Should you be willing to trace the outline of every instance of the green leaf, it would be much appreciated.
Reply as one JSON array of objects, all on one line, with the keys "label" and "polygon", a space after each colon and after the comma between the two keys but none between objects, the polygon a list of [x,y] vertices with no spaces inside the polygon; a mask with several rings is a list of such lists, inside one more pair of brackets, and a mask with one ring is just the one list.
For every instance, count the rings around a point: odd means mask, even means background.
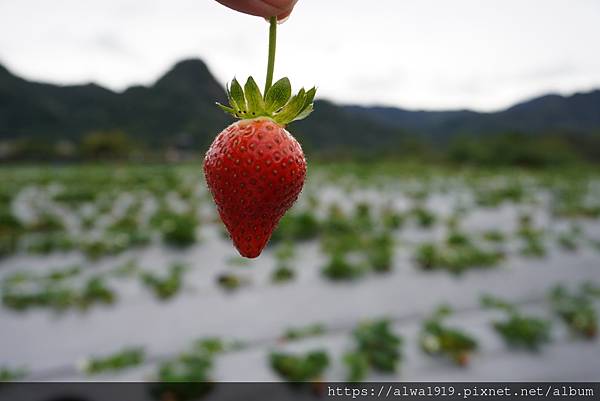
[{"label": "green leaf", "polygon": [[265,95],[266,110],[271,113],[275,112],[281,108],[287,103],[291,96],[291,86],[290,82],[288,78],[282,78],[272,85]]},{"label": "green leaf", "polygon": [[302,120],[312,113],[313,109],[313,101],[316,93],[316,89],[314,86],[313,88],[306,92],[306,97],[303,108],[300,112],[293,120],[294,121]]},{"label": "green leaf", "polygon": [[227,98],[228,100],[230,105],[233,106],[233,101],[231,95],[229,86],[230,86],[228,82],[227,84],[226,82],[225,87]]},{"label": "green leaf", "polygon": [[234,78],[231,83],[230,91],[230,95],[232,103],[231,106],[235,108],[237,112],[241,111],[242,113],[246,111],[247,107],[245,98],[243,90],[241,86],[235,78]]},{"label": "green leaf", "polygon": [[244,87],[245,95],[247,101],[248,113],[252,116],[259,115],[263,113],[265,107],[261,92],[253,78],[249,77]]},{"label": "green leaf", "polygon": [[310,115],[314,109],[313,108],[313,104],[311,103],[302,110],[293,120],[294,121],[302,120]]},{"label": "green leaf", "polygon": [[232,108],[221,104],[217,102],[216,105],[222,110],[227,113],[229,113],[235,116],[237,115],[235,110]]},{"label": "green leaf", "polygon": [[296,120],[300,120],[306,118],[313,110],[314,105],[313,102],[316,92],[315,86],[307,91],[303,88],[292,98],[291,85],[288,78],[283,78],[274,83],[263,97],[260,90],[253,77],[248,78],[243,88],[235,77],[225,88],[229,102],[228,106],[217,103],[217,106],[223,111],[241,119],[250,119],[261,116],[269,117],[280,124],[284,125]]},{"label": "green leaf", "polygon": [[304,106],[305,108],[309,105],[313,103],[314,98],[316,94],[316,87],[314,87],[312,88],[306,92],[306,98]]},{"label": "green leaf", "polygon": [[297,95],[293,96],[291,100],[286,104],[280,112],[274,115],[274,120],[281,124],[286,124],[294,120],[298,115],[301,111],[304,106],[306,95],[305,90],[302,88]]}]

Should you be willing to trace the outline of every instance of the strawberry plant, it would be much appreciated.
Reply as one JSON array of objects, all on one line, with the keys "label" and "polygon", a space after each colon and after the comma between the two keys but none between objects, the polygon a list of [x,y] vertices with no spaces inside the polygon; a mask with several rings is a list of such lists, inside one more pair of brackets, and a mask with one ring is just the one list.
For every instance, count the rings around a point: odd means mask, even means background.
[{"label": "strawberry plant", "polygon": [[372,229],[374,223],[372,218],[372,214],[371,207],[368,203],[364,202],[360,202],[355,206],[353,219],[355,227],[359,227],[363,230],[368,231]]},{"label": "strawberry plant", "polygon": [[18,239],[17,235],[2,233],[0,231],[0,259],[16,252],[18,248]]},{"label": "strawberry plant", "polygon": [[204,161],[204,170],[206,182],[217,207],[218,212],[241,256],[252,258],[259,256],[281,218],[296,200],[302,189],[306,173],[306,162],[300,144],[285,128],[287,124],[306,117],[313,111],[313,101],[316,91],[315,87],[309,90],[302,89],[292,97],[289,78],[283,78],[272,84],[274,67],[277,20],[273,16],[270,20],[269,51],[266,82],[263,94],[253,78],[249,76],[243,88],[235,78],[226,88],[229,105],[217,105],[225,112],[241,120],[229,126],[216,137],[207,152]]},{"label": "strawberry plant", "polygon": [[544,231],[540,229],[537,229],[533,226],[531,216],[525,215],[520,217],[519,228],[516,235],[520,238],[522,244],[520,252],[523,256],[532,257],[544,257],[547,252],[543,241],[544,235]]},{"label": "strawberry plant", "polygon": [[246,344],[238,340],[226,341],[218,337],[205,337],[207,338],[202,338],[195,341],[193,348],[196,352],[204,353],[215,356],[221,353],[244,349]]},{"label": "strawberry plant", "polygon": [[109,304],[113,304],[117,297],[113,290],[108,287],[104,279],[100,276],[88,278],[81,294],[76,301],[77,306],[82,309],[86,309],[90,306],[96,303]]},{"label": "strawberry plant", "polygon": [[490,186],[481,188],[476,192],[476,202],[480,205],[486,207],[496,207],[505,202],[519,203],[526,199],[527,193],[524,186],[519,182],[515,180],[504,183],[494,183],[494,186]]},{"label": "strawberry plant", "polygon": [[561,248],[567,251],[576,251],[579,246],[578,240],[582,237],[582,229],[580,226],[573,224],[569,229],[569,230],[559,233],[557,240]]},{"label": "strawberry plant", "polygon": [[46,280],[56,282],[65,280],[74,277],[78,276],[82,272],[82,268],[78,264],[73,266],[69,266],[64,268],[56,269],[51,270],[49,273],[41,277],[42,280]]},{"label": "strawberry plant", "polygon": [[18,240],[24,229],[23,224],[11,212],[9,205],[7,205],[5,209],[4,206],[0,211],[0,258],[14,253],[17,249]]},{"label": "strawberry plant", "polygon": [[81,273],[82,269],[80,265],[75,265],[62,268],[57,268],[51,269],[47,274],[39,274],[26,271],[20,271],[7,276],[3,279],[1,287],[4,288],[8,291],[10,291],[12,286],[16,286],[26,284],[28,283],[33,284],[55,283],[64,281],[77,276]]},{"label": "strawberry plant", "polygon": [[152,393],[156,400],[173,399],[180,401],[190,401],[200,399],[211,391],[215,385],[212,376],[215,358],[222,353],[242,348],[243,344],[237,341],[227,342],[217,337],[208,337],[197,340],[190,349],[173,358],[160,363],[156,376],[159,382],[152,385]]},{"label": "strawberry plant", "polygon": [[26,227],[28,231],[33,232],[42,233],[46,233],[50,232],[55,233],[60,232],[65,230],[65,224],[59,216],[52,214],[48,212],[43,212],[38,215],[34,221],[33,221]]},{"label": "strawberry plant", "polygon": [[346,365],[347,373],[346,377],[349,382],[358,382],[364,380],[368,374],[370,369],[370,363],[368,358],[366,354],[362,352],[358,351],[351,351],[344,354],[343,359],[343,363]]},{"label": "strawberry plant", "polygon": [[414,188],[406,191],[405,193],[406,197],[414,201],[421,202],[425,201],[429,198],[429,193],[428,188],[424,187],[420,187],[418,188]]},{"label": "strawberry plant", "polygon": [[569,218],[596,218],[600,217],[600,205],[597,201],[593,202],[591,197],[587,197],[588,193],[587,189],[578,184],[571,184],[564,188],[560,188],[554,191],[551,207],[552,212],[556,217]]},{"label": "strawberry plant", "polygon": [[567,251],[576,251],[578,247],[578,244],[576,240],[572,235],[573,234],[565,233],[561,233],[558,237],[557,241],[561,248]]},{"label": "strawberry plant", "polygon": [[23,368],[11,368],[4,366],[0,366],[0,383],[4,382],[8,382],[17,381],[23,379],[28,373],[27,369]]},{"label": "strawberry plant", "polygon": [[494,321],[492,324],[497,333],[499,333],[507,344],[511,346],[535,351],[539,350],[542,345],[551,341],[550,331],[551,327],[550,321],[531,316],[521,314],[515,306],[499,298],[488,295],[484,295],[481,299],[482,306],[486,308],[493,308],[503,310],[507,315],[504,320]]},{"label": "strawberry plant", "polygon": [[65,203],[72,207],[78,204],[86,202],[93,202],[96,198],[98,194],[94,188],[83,183],[79,183],[77,187],[65,187],[58,193],[53,196],[53,199],[58,202]]},{"label": "strawberry plant", "polygon": [[271,276],[271,280],[275,283],[283,283],[291,281],[295,278],[295,271],[287,266],[285,265],[281,265],[276,267]]},{"label": "strawberry plant", "polygon": [[309,240],[316,238],[320,232],[320,225],[314,214],[309,211],[304,211],[302,212],[290,213],[282,217],[277,228],[273,233],[270,242],[272,244],[282,241],[293,241],[297,242]]},{"label": "strawberry plant", "polygon": [[[493,250],[487,250],[461,238],[460,240],[461,244],[446,245],[430,243],[424,243],[418,246],[415,257],[416,262],[425,270],[433,270],[440,269],[447,270],[452,273],[458,274],[473,268],[487,268],[496,266],[504,257],[503,253]],[[455,237],[453,241],[458,241]]]},{"label": "strawberry plant", "polygon": [[375,272],[387,272],[391,270],[393,266],[394,246],[394,241],[389,232],[384,232],[369,239],[366,248],[367,263]]},{"label": "strawberry plant", "polygon": [[167,275],[163,277],[157,275],[149,272],[145,272],[141,274],[141,279],[143,284],[150,289],[151,289],[156,297],[162,300],[166,300],[171,298],[177,294],[182,288],[183,275],[187,269],[182,264],[176,263],[170,266]]},{"label": "strawberry plant", "polygon": [[342,209],[337,204],[333,204],[329,209],[327,217],[323,223],[323,235],[321,239],[322,247],[324,251],[332,253],[345,253],[360,248],[362,244],[362,239],[360,233],[363,232],[362,228],[356,224],[356,221],[346,215]]},{"label": "strawberry plant", "polygon": [[191,213],[177,213],[163,210],[154,216],[152,220],[152,224],[159,228],[163,241],[167,244],[176,247],[186,247],[196,243],[196,231],[197,223],[195,215]]},{"label": "strawberry plant", "polygon": [[19,311],[22,311],[33,308],[46,307],[60,312],[72,308],[77,308],[84,310],[94,304],[113,304],[116,299],[116,295],[113,290],[108,287],[104,279],[100,276],[94,276],[87,279],[82,288],[74,288],[67,285],[60,279],[48,279],[48,277],[26,280],[24,284],[32,284],[27,288],[22,288],[18,282],[3,286],[2,297],[2,301],[5,307]]},{"label": "strawberry plant", "polygon": [[140,268],[138,264],[133,260],[129,260],[123,264],[116,267],[110,272],[111,275],[118,278],[124,278],[137,276],[140,272]]},{"label": "strawberry plant", "polygon": [[57,233],[52,233],[30,234],[23,237],[23,248],[26,252],[34,254],[48,254],[54,252],[65,252],[73,249],[77,246],[75,242],[68,234],[61,232]]},{"label": "strawberry plant", "polygon": [[213,366],[213,360],[212,355],[194,352],[180,354],[177,358],[161,363],[158,370],[157,378],[159,382],[152,385],[152,393],[156,399],[174,399],[182,401],[187,401],[196,400],[204,396],[212,390],[214,385],[210,376]]},{"label": "strawberry plant", "polygon": [[317,380],[321,378],[325,370],[329,364],[329,356],[324,350],[315,350],[302,355],[298,354],[293,354],[281,352],[272,352],[269,358],[271,367],[283,378],[290,382],[303,382]]},{"label": "strawberry plant", "polygon": [[449,327],[444,324],[443,320],[452,313],[451,309],[446,306],[441,306],[427,319],[423,323],[419,341],[422,349],[428,354],[446,356],[455,363],[461,366],[465,366],[469,363],[470,354],[477,349],[477,341],[472,337],[461,330]]},{"label": "strawberry plant", "polygon": [[337,252],[330,256],[329,262],[322,268],[322,274],[332,280],[353,280],[358,278],[364,274],[366,270],[365,267],[355,262],[349,261],[347,256]]},{"label": "strawberry plant", "polygon": [[486,230],[483,234],[483,239],[490,242],[495,243],[500,243],[504,242],[506,238],[503,232],[499,230],[491,229],[490,230]]},{"label": "strawberry plant", "polygon": [[279,246],[275,253],[276,262],[276,266],[271,276],[271,280],[276,283],[282,283],[290,281],[294,279],[295,275],[295,270],[291,268],[290,264],[290,260],[294,257],[295,251],[293,246],[291,242],[285,242]]},{"label": "strawberry plant", "polygon": [[291,328],[287,329],[282,337],[283,340],[287,341],[291,341],[303,339],[307,337],[319,336],[325,334],[325,326],[319,323],[315,323],[304,327]]},{"label": "strawberry plant", "polygon": [[359,277],[370,270],[377,272],[388,272],[393,268],[394,246],[394,239],[391,232],[376,226],[376,222],[371,216],[371,210],[369,206],[360,202],[355,208],[352,216],[348,217],[335,205],[330,208],[329,215],[323,225],[322,249],[330,256],[329,264],[325,265],[322,271],[325,276],[334,280],[343,279],[354,279]]},{"label": "strawberry plant", "polygon": [[405,221],[405,216],[397,211],[390,207],[387,207],[382,210],[381,215],[381,219],[383,223],[384,228],[391,230],[396,230],[402,227]]},{"label": "strawberry plant", "polygon": [[21,222],[12,212],[9,204],[0,208],[0,232],[14,232],[18,231],[23,230],[24,226]]},{"label": "strawberry plant", "polygon": [[436,216],[434,213],[422,206],[415,206],[409,213],[416,221],[418,226],[422,228],[431,228],[435,224],[436,220]]},{"label": "strawberry plant", "polygon": [[456,229],[452,229],[448,234],[446,240],[446,244],[449,246],[467,246],[471,245],[471,241],[469,237],[463,232]]},{"label": "strawberry plant", "polygon": [[348,369],[348,379],[351,381],[359,381],[364,379],[368,372],[368,367],[384,373],[392,373],[396,371],[399,362],[402,356],[400,349],[402,342],[402,338],[394,334],[390,327],[390,322],[386,320],[378,320],[371,322],[366,322],[361,324],[354,330],[353,335],[356,347],[353,351],[345,354],[344,359]]},{"label": "strawberry plant", "polygon": [[57,286],[48,286],[35,292],[32,291],[28,292],[4,291],[2,294],[2,302],[5,307],[18,311],[22,311],[36,307],[49,307],[57,311],[62,311],[66,309],[75,302],[76,296],[73,290],[56,285]]},{"label": "strawberry plant", "polygon": [[564,286],[558,285],[550,291],[549,296],[553,310],[571,330],[574,334],[589,338],[593,338],[597,335],[598,327],[598,319],[593,300],[593,292],[588,289],[592,287],[582,286],[579,292],[569,292]]},{"label": "strawberry plant", "polygon": [[130,233],[126,232],[113,233],[107,232],[101,237],[85,237],[79,240],[77,245],[82,252],[91,260],[96,260],[104,256],[118,254],[133,246],[148,244],[150,238],[147,234],[140,232],[134,232]]},{"label": "strawberry plant", "polygon": [[221,273],[217,278],[217,284],[227,291],[232,291],[236,290],[242,286],[248,284],[248,281],[242,278],[235,274],[231,273]]},{"label": "strawberry plant", "polygon": [[594,283],[590,281],[585,281],[581,286],[581,292],[586,295],[592,297],[600,297],[600,286],[599,286]]},{"label": "strawberry plant", "polygon": [[143,347],[129,347],[110,355],[103,357],[92,357],[84,361],[81,367],[86,374],[91,375],[111,371],[117,371],[136,366],[142,364],[145,358],[145,353]]}]

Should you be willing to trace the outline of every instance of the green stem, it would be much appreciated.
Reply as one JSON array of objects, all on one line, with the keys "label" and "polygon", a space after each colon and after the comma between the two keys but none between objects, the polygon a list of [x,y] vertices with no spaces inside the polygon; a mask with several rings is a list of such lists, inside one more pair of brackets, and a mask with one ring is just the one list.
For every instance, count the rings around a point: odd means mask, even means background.
[{"label": "green stem", "polygon": [[276,46],[277,21],[277,17],[274,16],[269,19],[270,26],[269,33],[269,41],[268,60],[266,80],[264,94],[265,97],[267,92],[272,85],[274,69]]}]

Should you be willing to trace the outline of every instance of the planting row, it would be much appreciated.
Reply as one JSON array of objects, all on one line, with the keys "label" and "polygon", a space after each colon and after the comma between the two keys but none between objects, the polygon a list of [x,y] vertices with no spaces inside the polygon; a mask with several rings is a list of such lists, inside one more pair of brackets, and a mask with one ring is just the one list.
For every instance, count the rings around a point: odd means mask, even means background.
[{"label": "planting row", "polygon": [[[54,252],[78,250],[93,259],[160,241],[169,246],[185,247],[197,243],[199,229],[219,222],[197,167],[158,167],[123,167],[113,170],[106,167],[89,167],[42,170],[21,168],[3,169],[0,175],[0,257],[20,252],[44,254]],[[336,174],[336,167],[317,167],[295,211],[283,219],[271,242],[285,240],[295,242],[330,236],[338,228],[344,229],[349,226],[367,229],[370,223],[389,230],[399,230],[406,226],[428,229],[453,221],[458,225],[474,210],[498,209],[504,202],[545,211],[555,220],[569,220],[580,231],[579,222],[600,217],[600,187],[593,171],[579,176],[543,174],[518,174],[512,170],[485,175],[463,172],[448,176],[438,172],[389,172],[367,175],[351,169],[345,174]],[[454,209],[450,217],[433,207],[429,201],[440,196]],[[543,236],[542,228],[535,228],[536,232],[521,233],[532,240],[531,253],[539,253],[534,236]],[[569,248],[579,246],[570,239],[570,233],[559,233],[559,245]],[[346,210],[348,201],[358,203],[353,211]]]},{"label": "planting row", "polygon": [[[361,381],[367,378],[371,371],[382,373],[396,373],[402,362],[404,339],[392,330],[390,321],[383,319],[361,323],[352,331],[353,345],[342,357],[346,370],[346,379],[350,381]],[[186,351],[172,358],[162,360],[152,378],[161,382],[190,382],[190,386],[201,393],[210,389],[215,358],[220,354],[244,349],[251,345],[241,341],[225,341],[218,338],[206,338],[197,341]],[[507,346],[517,349],[539,352],[544,345],[552,341],[552,320],[522,312],[518,306],[492,295],[483,295],[480,300],[481,307],[500,310],[504,316],[496,318],[491,322],[491,327],[503,339]],[[465,329],[449,325],[445,320],[453,313],[449,305],[441,305],[429,316],[423,320],[418,340],[419,347],[428,355],[446,359],[459,366],[466,366],[470,360],[470,356],[480,349],[477,338]],[[595,303],[600,296],[600,286],[586,281],[575,290],[558,285],[548,291],[548,302],[552,311],[569,329],[575,337],[591,340],[596,337],[598,329],[598,318]],[[290,353],[275,349],[268,355],[267,362],[282,379],[292,382],[305,382],[321,379],[331,361],[326,349],[316,349],[303,353]],[[88,375],[118,371],[140,365],[149,359],[143,347],[129,347],[110,355],[91,357],[77,364],[78,370]],[[329,330],[322,323],[307,326],[287,329],[277,340],[281,344],[326,334]],[[27,369],[2,367],[0,377],[3,381],[18,380],[26,377]],[[158,385],[157,389],[167,390],[168,385]]]}]

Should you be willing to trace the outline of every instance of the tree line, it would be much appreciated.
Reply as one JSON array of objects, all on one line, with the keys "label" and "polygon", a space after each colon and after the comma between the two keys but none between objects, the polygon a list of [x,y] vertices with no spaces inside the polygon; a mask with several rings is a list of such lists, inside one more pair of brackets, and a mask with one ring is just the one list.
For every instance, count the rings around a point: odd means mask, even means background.
[{"label": "tree line", "polygon": [[[373,146],[366,148],[349,141],[322,149],[309,142],[305,147],[308,158],[330,161],[343,160],[372,161],[381,160],[403,160],[489,166],[519,166],[537,168],[576,163],[600,163],[600,132],[589,134],[557,133],[531,134],[508,132],[498,134],[458,135],[448,138],[430,137],[399,132],[394,138],[378,143],[377,135],[373,133]],[[201,160],[206,149],[204,145],[198,146],[196,141],[173,141],[163,146],[152,146],[122,130],[91,131],[78,140],[32,137],[0,142],[0,162],[6,163],[23,162],[82,162],[105,161],[166,161]]]}]

